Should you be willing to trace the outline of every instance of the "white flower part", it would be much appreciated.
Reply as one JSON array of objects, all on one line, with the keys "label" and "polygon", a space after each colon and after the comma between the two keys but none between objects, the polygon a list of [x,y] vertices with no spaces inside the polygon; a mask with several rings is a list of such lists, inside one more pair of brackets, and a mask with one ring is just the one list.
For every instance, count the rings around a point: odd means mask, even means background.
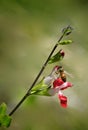
[{"label": "white flower part", "polygon": [[63,84],[59,86],[59,89],[62,89],[68,86],[68,82],[67,82],[63,83]]},{"label": "white flower part", "polygon": [[63,94],[60,90],[58,93],[59,96],[62,96]]},{"label": "white flower part", "polygon": [[61,93],[59,86],[60,87],[59,85],[58,87],[54,88],[50,88],[48,91],[49,94],[53,96],[54,94],[55,96],[55,94],[60,92]]},{"label": "white flower part", "polygon": [[55,93],[58,93],[60,90],[60,86],[56,86],[58,87],[54,88]]},{"label": "white flower part", "polygon": [[52,82],[53,78],[52,76],[47,76],[46,78],[45,76],[44,83],[49,86]]},{"label": "white flower part", "polygon": [[50,74],[52,75],[48,75],[48,76],[44,78],[44,83],[49,86],[50,86],[53,81],[57,79],[57,76],[54,74]]},{"label": "white flower part", "polygon": [[56,94],[56,90],[54,88],[50,88],[48,91],[48,93],[52,96],[54,96]]}]

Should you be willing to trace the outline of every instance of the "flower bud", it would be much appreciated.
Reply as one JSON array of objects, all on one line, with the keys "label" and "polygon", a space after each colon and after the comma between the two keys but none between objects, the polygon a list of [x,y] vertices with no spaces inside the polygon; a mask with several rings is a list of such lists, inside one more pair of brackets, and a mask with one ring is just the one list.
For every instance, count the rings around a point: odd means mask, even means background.
[{"label": "flower bud", "polygon": [[60,52],[61,56],[63,56],[64,58],[65,54],[65,53],[61,48]]}]

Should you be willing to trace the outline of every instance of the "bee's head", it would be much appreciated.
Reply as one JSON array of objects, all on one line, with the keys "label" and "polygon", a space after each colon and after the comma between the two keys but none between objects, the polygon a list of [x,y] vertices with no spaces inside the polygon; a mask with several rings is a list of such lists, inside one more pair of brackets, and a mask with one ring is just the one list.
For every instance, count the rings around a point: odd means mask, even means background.
[{"label": "bee's head", "polygon": [[53,69],[53,70],[57,75],[59,72],[59,70],[63,67],[61,66],[55,66]]}]

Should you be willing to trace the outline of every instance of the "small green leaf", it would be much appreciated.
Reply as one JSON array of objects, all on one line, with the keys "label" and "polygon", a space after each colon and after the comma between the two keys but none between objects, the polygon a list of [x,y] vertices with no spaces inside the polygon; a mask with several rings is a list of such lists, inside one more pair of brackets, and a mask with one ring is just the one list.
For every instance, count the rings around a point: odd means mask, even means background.
[{"label": "small green leaf", "polygon": [[72,40],[65,40],[58,43],[61,45],[65,45],[73,43],[72,42]]},{"label": "small green leaf", "polygon": [[38,83],[38,84],[33,87],[31,91],[31,95],[42,95],[49,96],[48,92],[49,86],[48,85],[44,83],[44,79],[42,80]]},{"label": "small green leaf", "polygon": [[47,86],[48,85],[44,84],[44,77],[41,81],[32,88],[31,93],[35,92],[35,91],[40,89],[43,88],[47,88]]},{"label": "small green leaf", "polygon": [[70,35],[68,34],[72,33],[73,28],[71,26],[67,26],[69,27],[63,29],[62,31],[64,34],[65,35]]},{"label": "small green leaf", "polygon": [[43,79],[31,89],[31,92],[33,92],[41,88],[43,84]]},{"label": "small green leaf", "polygon": [[2,114],[3,116],[6,112],[6,109],[7,107],[5,103],[2,103],[0,106],[0,116]]},{"label": "small green leaf", "polygon": [[52,56],[48,62],[49,64],[57,62],[62,60],[63,59],[65,54],[63,50],[60,50],[60,51],[53,56]]},{"label": "small green leaf", "polygon": [[2,126],[9,127],[11,122],[11,117],[7,115],[3,115],[5,116],[2,118]]},{"label": "small green leaf", "polygon": [[49,87],[46,88],[42,88],[44,89],[37,90],[33,93],[34,95],[47,96],[52,96],[48,93]]},{"label": "small green leaf", "polygon": [[2,103],[0,106],[0,126],[2,126],[9,127],[11,122],[11,117],[10,116],[6,114],[7,107],[5,103]]}]

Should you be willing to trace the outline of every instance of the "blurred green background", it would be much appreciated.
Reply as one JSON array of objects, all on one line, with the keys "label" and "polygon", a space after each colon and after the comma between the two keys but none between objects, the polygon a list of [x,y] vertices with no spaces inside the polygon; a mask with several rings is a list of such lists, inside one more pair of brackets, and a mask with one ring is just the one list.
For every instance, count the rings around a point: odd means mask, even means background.
[{"label": "blurred green background", "polygon": [[[0,0],[0,103],[6,102],[8,106],[8,112],[10,112],[14,106],[18,103],[21,98],[25,93],[35,78],[41,67],[44,62],[49,54],[51,50],[61,34],[61,30],[66,26],[70,24],[74,29],[73,33],[68,38],[73,40],[73,44],[66,46],[60,46],[57,50],[63,48],[66,54],[64,60],[60,64],[64,66],[64,68],[68,73],[72,74],[72,78],[68,76],[68,81],[70,81],[74,84],[73,88],[65,90],[64,93],[68,98],[68,108],[66,109],[61,108],[58,101],[57,96],[51,97],[45,97],[35,96],[28,99],[21,106],[12,117],[13,118],[12,123],[8,130],[67,130],[88,130],[88,104],[87,100],[88,96],[88,87],[87,83],[88,79],[88,62],[87,58],[88,54],[88,35],[87,37],[88,30],[87,26],[88,26],[88,0]],[[49,74],[51,69],[53,65],[47,66],[47,67],[42,76]],[[0,130],[4,130],[6,128],[0,128]]]}]

